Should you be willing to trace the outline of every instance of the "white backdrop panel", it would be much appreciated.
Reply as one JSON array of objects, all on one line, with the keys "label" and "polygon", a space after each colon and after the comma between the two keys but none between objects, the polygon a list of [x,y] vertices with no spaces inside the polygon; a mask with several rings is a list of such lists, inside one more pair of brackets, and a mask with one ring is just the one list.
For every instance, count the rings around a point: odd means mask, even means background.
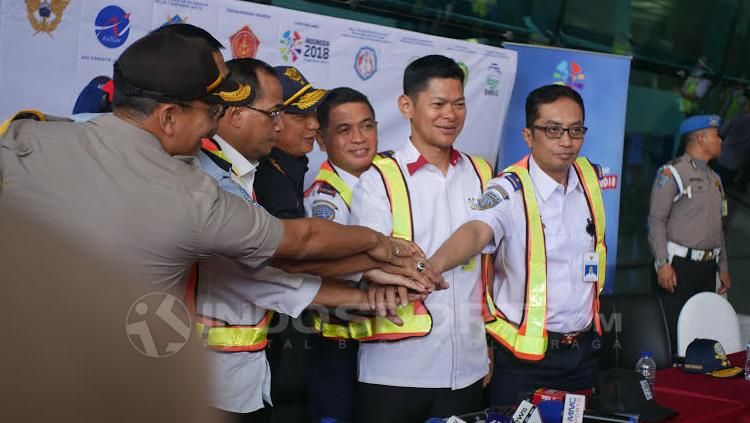
[{"label": "white backdrop panel", "polygon": [[[461,150],[486,157],[493,165],[497,156],[500,136],[516,72],[516,53],[508,50],[365,23],[231,0],[72,0],[64,10],[60,25],[52,33],[35,33],[27,14],[27,4],[19,0],[4,0],[0,14],[0,99],[0,118],[23,108],[33,107],[56,115],[70,115],[79,91],[94,77],[100,75],[111,76],[113,62],[126,47],[149,31],[171,21],[181,21],[201,26],[210,32],[225,45],[224,55],[228,60],[234,56],[230,37],[246,25],[260,41],[254,56],[275,65],[294,65],[317,87],[326,88],[349,86],[364,92],[373,103],[379,124],[380,150],[399,148],[409,135],[409,123],[397,112],[396,101],[402,90],[403,70],[410,61],[427,54],[444,54],[461,63],[468,72],[466,91],[468,113],[466,123],[457,145]],[[309,180],[313,177],[324,156],[317,148],[310,156]]]}]

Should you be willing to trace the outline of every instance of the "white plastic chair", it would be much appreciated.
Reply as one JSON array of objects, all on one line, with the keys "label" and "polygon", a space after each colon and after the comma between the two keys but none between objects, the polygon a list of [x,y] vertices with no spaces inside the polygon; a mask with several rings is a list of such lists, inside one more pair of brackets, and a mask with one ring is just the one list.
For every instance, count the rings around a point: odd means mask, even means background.
[{"label": "white plastic chair", "polygon": [[685,356],[688,345],[696,338],[702,338],[713,339],[720,342],[727,354],[741,351],[745,348],[741,340],[739,323],[737,315],[730,303],[720,295],[709,292],[703,292],[691,297],[684,306],[679,317],[677,327],[677,347],[679,356]]}]

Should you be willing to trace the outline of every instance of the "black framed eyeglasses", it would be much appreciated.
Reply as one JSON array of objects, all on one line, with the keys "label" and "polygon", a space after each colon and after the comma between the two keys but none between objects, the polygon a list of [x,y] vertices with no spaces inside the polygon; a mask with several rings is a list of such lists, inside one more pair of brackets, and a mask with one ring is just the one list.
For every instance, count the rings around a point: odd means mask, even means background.
[{"label": "black framed eyeglasses", "polygon": [[252,110],[253,110],[257,112],[262,113],[269,117],[272,120],[276,120],[280,118],[283,114],[283,110],[265,110],[257,108],[250,106],[241,106]]},{"label": "black framed eyeglasses", "polygon": [[544,126],[532,125],[531,128],[540,130],[544,130],[546,136],[551,139],[558,139],[562,137],[567,130],[570,139],[579,139],[583,138],[589,128],[582,126],[572,126],[568,128],[565,128],[561,126],[553,125]]}]

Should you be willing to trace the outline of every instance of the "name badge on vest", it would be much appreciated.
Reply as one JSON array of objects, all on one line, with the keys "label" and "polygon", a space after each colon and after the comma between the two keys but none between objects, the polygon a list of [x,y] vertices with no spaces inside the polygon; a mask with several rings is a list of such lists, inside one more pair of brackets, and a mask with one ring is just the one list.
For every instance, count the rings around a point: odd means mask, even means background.
[{"label": "name badge on vest", "polygon": [[583,282],[597,282],[598,278],[599,254],[595,252],[588,252],[583,254]]}]

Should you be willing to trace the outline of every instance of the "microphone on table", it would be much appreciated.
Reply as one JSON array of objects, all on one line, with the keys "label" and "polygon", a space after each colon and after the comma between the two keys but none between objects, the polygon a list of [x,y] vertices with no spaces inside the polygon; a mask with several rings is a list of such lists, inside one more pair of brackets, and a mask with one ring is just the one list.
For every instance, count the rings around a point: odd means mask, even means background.
[{"label": "microphone on table", "polygon": [[557,400],[545,400],[538,403],[537,406],[543,423],[599,423],[603,422],[620,423],[638,423],[639,420],[637,416],[620,415],[601,413],[585,409],[585,396],[567,394],[565,403]]},{"label": "microphone on table", "polygon": [[514,423],[508,416],[513,413],[514,409],[513,407],[500,407],[494,406],[478,412],[448,417],[450,418],[430,418],[424,423],[477,423],[481,422],[492,423]]}]

